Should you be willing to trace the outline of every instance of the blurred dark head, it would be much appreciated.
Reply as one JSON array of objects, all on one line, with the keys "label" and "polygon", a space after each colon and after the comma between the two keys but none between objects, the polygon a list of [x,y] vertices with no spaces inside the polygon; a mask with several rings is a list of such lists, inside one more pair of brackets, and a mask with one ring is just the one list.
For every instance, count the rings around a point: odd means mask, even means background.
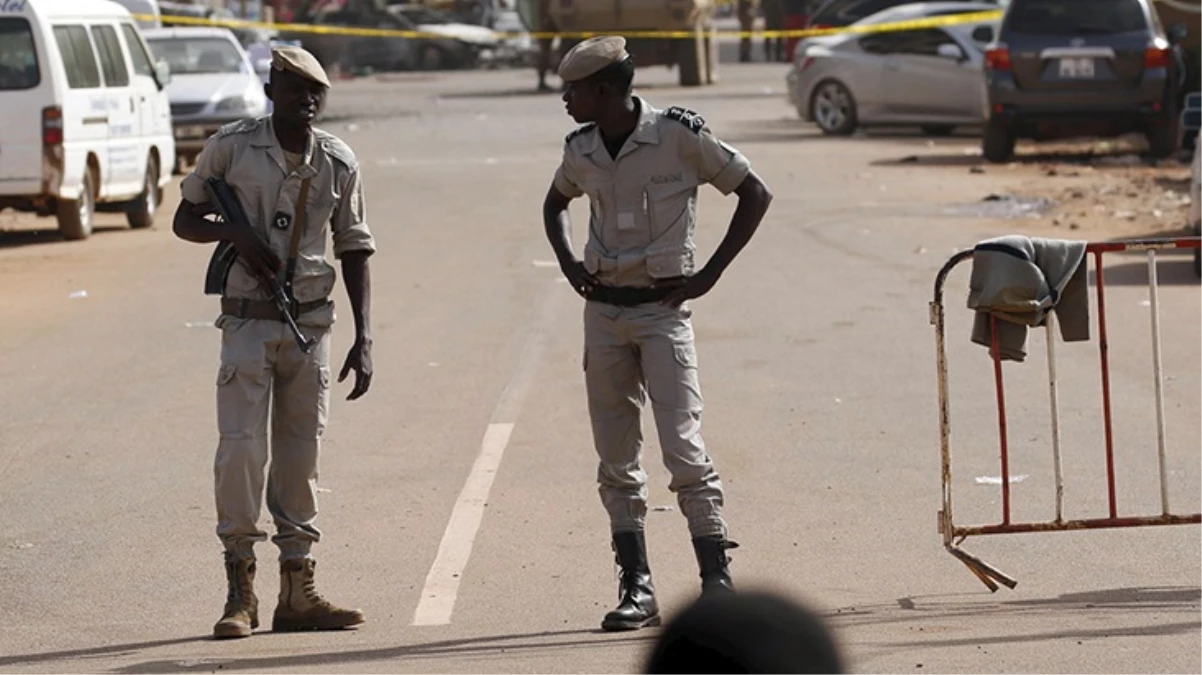
[{"label": "blurred dark head", "polygon": [[703,597],[669,622],[660,635],[645,668],[645,673],[821,673],[840,674],[844,672],[841,656],[830,631],[820,617],[794,602],[773,594],[761,592],[744,592]]},{"label": "blurred dark head", "polygon": [[568,82],[563,97],[568,113],[578,123],[594,122],[608,111],[615,110],[622,106],[631,94],[635,68],[631,56],[605,67],[593,75],[577,81]]}]

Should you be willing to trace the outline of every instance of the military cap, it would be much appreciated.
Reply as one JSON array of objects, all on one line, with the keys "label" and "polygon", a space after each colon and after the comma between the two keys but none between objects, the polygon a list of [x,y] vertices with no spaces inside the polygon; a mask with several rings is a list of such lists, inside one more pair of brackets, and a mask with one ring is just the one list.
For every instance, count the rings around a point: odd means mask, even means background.
[{"label": "military cap", "polygon": [[277,70],[284,70],[292,72],[308,80],[319,83],[326,87],[330,87],[330,82],[324,70],[316,58],[309,52],[302,48],[294,46],[279,46],[272,48],[272,67]]},{"label": "military cap", "polygon": [[557,73],[564,82],[578,81],[586,78],[613,64],[622,62],[630,56],[625,49],[626,39],[620,36],[604,36],[590,38],[574,46],[561,60]]}]

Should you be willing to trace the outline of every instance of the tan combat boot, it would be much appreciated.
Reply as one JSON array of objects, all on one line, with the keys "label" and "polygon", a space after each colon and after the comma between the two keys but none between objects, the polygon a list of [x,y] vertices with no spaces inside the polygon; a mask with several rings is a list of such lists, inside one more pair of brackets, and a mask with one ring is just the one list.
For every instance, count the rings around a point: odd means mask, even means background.
[{"label": "tan combat boot", "polygon": [[366,619],[360,610],[337,607],[320,596],[315,588],[314,576],[315,560],[308,558],[281,562],[281,576],[279,602],[273,618],[273,630],[280,632],[289,631],[334,630],[349,628],[364,623]]},{"label": "tan combat boot", "polygon": [[227,551],[225,564],[228,586],[227,600],[222,618],[214,625],[213,634],[218,639],[247,637],[251,635],[254,628],[258,628],[258,601],[253,590],[253,583],[256,567],[255,558],[234,559]]}]

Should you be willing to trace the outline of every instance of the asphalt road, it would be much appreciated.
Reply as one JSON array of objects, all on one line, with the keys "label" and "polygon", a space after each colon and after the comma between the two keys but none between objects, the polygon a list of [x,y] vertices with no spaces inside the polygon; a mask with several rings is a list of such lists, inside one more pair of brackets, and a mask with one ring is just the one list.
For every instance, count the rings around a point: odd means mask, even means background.
[{"label": "asphalt road", "polygon": [[[200,294],[208,248],[180,242],[170,232],[175,186],[153,230],[129,231],[115,216],[87,242],[58,242],[52,221],[0,215],[0,313],[8,320],[0,336],[0,670],[7,672],[637,672],[658,630],[614,635],[597,630],[617,594],[605,516],[598,499],[581,370],[581,303],[559,279],[541,230],[540,203],[572,124],[553,95],[533,95],[529,73],[500,71],[337,83],[325,125],[353,145],[365,170],[369,217],[380,247],[372,262],[376,379],[365,399],[347,403],[350,382],[337,385],[322,461],[318,586],[333,601],[362,607],[369,622],[358,631],[209,641],[225,590],[211,491],[218,337],[215,299]],[[909,131],[827,140],[800,126],[784,101],[782,66],[727,66],[718,86],[684,91],[663,68],[639,74],[640,92],[655,104],[691,106],[752,160],[777,197],[761,231],[711,294],[693,303],[706,403],[704,435],[726,484],[736,582],[743,588],[773,588],[812,606],[829,621],[856,672],[1196,672],[1201,657],[1198,526],[970,538],[964,546],[1020,580],[993,595],[943,548],[935,523],[941,495],[934,339],[927,312],[935,273],[953,252],[1000,233],[1052,234],[1039,220],[999,221],[947,213],[1010,185],[1006,171],[971,175],[962,167],[918,169],[896,160],[917,153],[960,153],[975,146],[973,137],[940,139],[936,147]],[[1146,277],[1141,257],[1117,256],[1107,274],[1120,514],[1160,513]],[[988,524],[999,520],[998,462],[990,364],[984,349],[970,343],[966,264],[948,282],[956,524]],[[1186,256],[1165,254],[1161,266],[1169,491],[1174,513],[1200,512],[1200,302]],[[1096,340],[1058,346],[1068,518],[1105,516],[1102,425]],[[1051,520],[1053,491],[1042,333],[1032,333],[1028,362],[1007,366],[1016,519]],[[687,535],[650,432],[646,460],[652,480],[649,549],[663,609],[670,617],[695,597],[699,582]],[[701,198],[700,246],[705,257],[719,241],[735,203],[708,189]],[[278,586],[271,545],[260,546],[260,597],[270,613]],[[341,284],[333,364],[339,368],[352,334]],[[584,204],[575,203],[577,242],[583,238]]]}]

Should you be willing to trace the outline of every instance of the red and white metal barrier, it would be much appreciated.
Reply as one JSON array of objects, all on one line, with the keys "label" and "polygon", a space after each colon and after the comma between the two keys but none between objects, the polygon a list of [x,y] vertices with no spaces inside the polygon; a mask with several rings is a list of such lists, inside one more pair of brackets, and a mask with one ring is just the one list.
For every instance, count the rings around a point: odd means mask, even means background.
[{"label": "red and white metal barrier", "polygon": [[[947,550],[966,565],[991,591],[997,591],[999,582],[1013,589],[1017,581],[959,547],[968,536],[1202,523],[1202,514],[1173,514],[1170,509],[1166,465],[1166,440],[1156,251],[1168,249],[1202,249],[1202,237],[1142,240],[1087,244],[1085,265],[1091,253],[1095,261],[1097,311],[1108,502],[1108,515],[1098,518],[1065,520],[1063,516],[1064,487],[1061,456],[1058,386],[1054,346],[1055,312],[1047,314],[1047,355],[1055,493],[1055,520],[1043,522],[1013,522],[1011,516],[1010,454],[1002,362],[996,317],[990,316],[992,358],[997,404],[1000,456],[1002,510],[1000,524],[961,526],[953,521],[950,432],[950,405],[943,297],[943,286],[952,269],[973,257],[973,250],[963,251],[953,256],[938,273],[934,287],[934,298],[930,305],[930,321],[935,328],[936,338],[942,468],[942,507],[939,513],[939,530]],[[1105,253],[1147,251],[1157,429],[1161,514],[1148,516],[1120,516],[1116,499],[1114,445],[1103,257]]]}]

